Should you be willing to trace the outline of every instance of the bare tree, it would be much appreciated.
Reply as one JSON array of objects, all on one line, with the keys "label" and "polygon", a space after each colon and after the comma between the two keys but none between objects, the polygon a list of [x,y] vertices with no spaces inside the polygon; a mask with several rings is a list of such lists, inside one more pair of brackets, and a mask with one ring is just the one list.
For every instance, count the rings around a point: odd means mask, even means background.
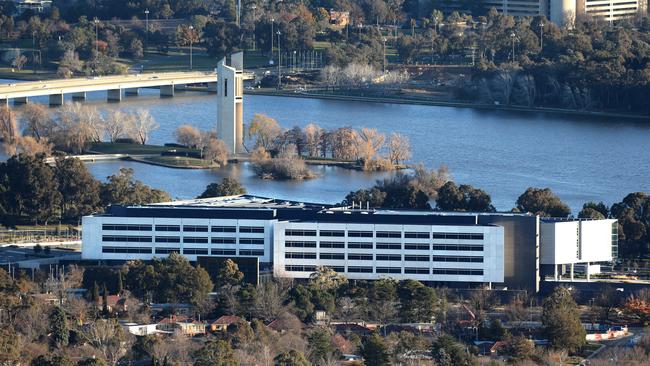
[{"label": "bare tree", "polygon": [[89,120],[85,115],[86,111],[80,103],[74,102],[64,104],[59,111],[59,116],[56,133],[55,141],[57,141],[57,145],[61,145],[75,153],[79,153],[83,151],[86,146],[92,139],[94,133],[93,128]]},{"label": "bare tree", "polygon": [[379,132],[373,128],[363,128],[358,132],[359,148],[360,154],[363,159],[365,163],[372,161],[376,157],[378,152],[383,147],[385,140],[385,135]]},{"label": "bare tree", "polygon": [[307,150],[308,156],[313,157],[318,157],[320,150],[320,145],[324,130],[320,127],[313,123],[311,123],[304,127],[305,146]]},{"label": "bare tree", "polygon": [[124,356],[131,347],[132,339],[129,334],[125,333],[122,328],[115,319],[98,319],[83,326],[80,333],[81,338],[86,342],[105,359],[106,359],[109,365],[117,365],[119,360]]},{"label": "bare tree", "polygon": [[282,133],[282,129],[276,120],[263,114],[255,114],[251,122],[248,127],[247,134],[248,139],[255,142],[255,146],[263,146],[267,151],[275,149],[275,139]]},{"label": "bare tree", "polygon": [[356,131],[349,127],[342,127],[329,134],[329,138],[332,152],[332,157],[336,159],[351,160],[357,159],[359,155],[358,143],[358,135]]},{"label": "bare tree", "polygon": [[390,136],[388,145],[389,153],[389,159],[393,164],[398,165],[402,162],[409,159],[411,156],[411,146],[408,137],[398,133],[392,133]]},{"label": "bare tree", "polygon": [[75,73],[80,72],[83,68],[83,63],[80,61],[79,56],[74,50],[67,50],[60,61],[59,66],[57,71],[57,75],[64,78],[68,78],[72,77]]},{"label": "bare tree", "polygon": [[24,134],[32,136],[39,139],[50,136],[53,126],[53,121],[47,109],[44,105],[36,103],[30,103],[25,106],[22,115],[21,121],[25,127]]},{"label": "bare tree", "polygon": [[18,130],[17,122],[16,117],[12,110],[6,106],[0,107],[0,136],[2,139],[5,152],[9,155],[14,155],[16,152],[16,145],[20,136]]},{"label": "bare tree", "polygon": [[16,146],[16,152],[34,156],[36,155],[43,154],[47,156],[51,155],[53,146],[46,137],[39,140],[31,136],[23,136],[18,138]]},{"label": "bare tree", "polygon": [[228,161],[229,152],[224,140],[214,139],[210,139],[207,145],[204,149],[204,153],[203,157],[204,159],[212,162],[218,166],[223,166],[227,165]]},{"label": "bare tree", "polygon": [[266,321],[270,321],[275,320],[282,311],[285,298],[280,286],[275,282],[267,282],[269,283],[264,283],[258,286],[254,302],[254,312],[256,316]]},{"label": "bare tree", "polygon": [[122,137],[126,134],[128,130],[128,126],[132,124],[130,120],[133,117],[119,110],[115,110],[109,112],[104,123],[104,128],[105,132],[108,137],[110,142],[114,142],[118,139]]},{"label": "bare tree", "polygon": [[151,132],[159,128],[159,126],[151,115],[148,110],[142,109],[138,109],[133,117],[129,120],[131,123],[127,128],[127,133],[129,137],[143,145],[146,144],[147,141]]},{"label": "bare tree", "polygon": [[176,141],[180,144],[191,148],[195,148],[200,146],[202,139],[202,134],[198,129],[193,126],[187,124],[183,124],[177,128],[174,134]]},{"label": "bare tree", "polygon": [[192,363],[191,353],[196,348],[195,343],[179,332],[175,332],[172,337],[163,337],[153,346],[152,355],[156,360],[166,360],[170,364],[188,365]]}]

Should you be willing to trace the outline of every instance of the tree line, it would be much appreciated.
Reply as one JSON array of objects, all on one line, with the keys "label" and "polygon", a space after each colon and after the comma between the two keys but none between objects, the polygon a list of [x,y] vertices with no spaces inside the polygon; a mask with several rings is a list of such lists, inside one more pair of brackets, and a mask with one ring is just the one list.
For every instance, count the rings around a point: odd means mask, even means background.
[{"label": "tree line", "polygon": [[65,104],[59,108],[55,114],[50,114],[46,106],[34,103],[27,104],[19,120],[13,111],[7,107],[0,108],[0,134],[6,154],[13,155],[17,153],[50,155],[54,149],[78,154],[84,152],[91,143],[107,140],[113,142],[124,140],[145,145],[151,135],[159,126],[147,110],[139,109],[134,112],[124,112],[120,110],[115,110],[102,113],[95,107],[73,102]]},{"label": "tree line", "polygon": [[167,201],[172,200],[166,192],[151,188],[133,178],[133,169],[122,168],[119,173],[109,176],[107,182],[103,183],[94,178],[80,159],[59,157],[51,164],[45,163],[43,155],[34,155],[18,154],[0,164],[0,219],[5,226],[12,226],[18,223],[48,223],[53,221],[76,222],[82,216],[97,212],[111,204],[140,204]]}]

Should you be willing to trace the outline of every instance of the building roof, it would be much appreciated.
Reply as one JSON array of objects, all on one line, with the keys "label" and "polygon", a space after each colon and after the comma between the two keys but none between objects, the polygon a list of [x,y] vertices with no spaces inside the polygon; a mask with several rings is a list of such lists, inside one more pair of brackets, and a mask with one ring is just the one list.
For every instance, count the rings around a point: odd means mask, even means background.
[{"label": "building roof", "polygon": [[245,320],[240,317],[236,316],[222,316],[217,319],[210,324],[213,325],[229,325],[234,323],[245,322],[243,321]]}]

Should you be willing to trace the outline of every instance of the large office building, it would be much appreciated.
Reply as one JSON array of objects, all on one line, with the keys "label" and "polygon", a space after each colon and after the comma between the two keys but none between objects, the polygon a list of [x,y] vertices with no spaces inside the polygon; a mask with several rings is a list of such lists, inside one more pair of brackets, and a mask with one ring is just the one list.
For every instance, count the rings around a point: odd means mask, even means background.
[{"label": "large office building", "polygon": [[284,201],[245,195],[137,206],[111,206],[106,213],[83,217],[82,259],[111,264],[137,259],[148,260],[177,252],[198,263],[216,263],[223,258],[239,260],[273,276],[306,279],[320,266],[329,267],[351,279],[372,280],[387,277],[398,279],[414,279],[429,283],[450,286],[484,286],[538,291],[544,271],[552,273],[573,264],[611,261],[617,250],[616,220],[551,220],[528,214],[506,213],[466,213],[402,210],[373,210]]},{"label": "large office building", "polygon": [[576,19],[592,19],[610,22],[647,15],[647,0],[478,0],[474,3],[463,0],[423,0],[429,7],[440,8],[447,13],[454,11],[476,13],[483,13],[489,9],[494,8],[501,13],[516,16],[543,16],[559,25],[572,25]]}]

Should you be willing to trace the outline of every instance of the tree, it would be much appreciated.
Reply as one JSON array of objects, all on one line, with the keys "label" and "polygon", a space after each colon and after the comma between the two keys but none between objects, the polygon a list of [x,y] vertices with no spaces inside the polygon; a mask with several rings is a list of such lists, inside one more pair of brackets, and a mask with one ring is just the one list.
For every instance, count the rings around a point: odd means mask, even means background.
[{"label": "tree", "polygon": [[[59,110],[58,117],[58,123],[56,127],[55,135],[53,139],[57,146],[77,154],[83,152],[89,142],[99,140],[101,134],[99,131],[103,121],[101,116],[95,108],[85,106],[77,102],[65,103]],[[122,120],[121,116],[117,116],[116,119]],[[111,119],[111,115],[109,115],[109,122]]]},{"label": "tree", "polygon": [[67,318],[64,310],[60,306],[55,306],[50,314],[50,331],[52,339],[53,344],[58,348],[62,348],[68,345],[69,337],[69,330],[67,322]]},{"label": "tree", "polygon": [[82,71],[83,67],[82,61],[80,61],[78,53],[71,49],[65,51],[60,61],[58,66],[57,75],[64,78],[69,78]]},{"label": "tree", "polygon": [[20,335],[14,331],[12,327],[2,326],[4,327],[0,327],[0,365],[17,365],[22,361],[21,354],[22,345]]},{"label": "tree", "polygon": [[192,148],[198,147],[201,143],[202,138],[201,133],[198,129],[193,126],[187,124],[183,124],[177,128],[174,134],[176,141],[180,144]]},{"label": "tree", "polygon": [[228,148],[223,140],[214,138],[210,138],[204,148],[203,157],[204,159],[213,163],[218,167],[227,165],[228,161],[229,152]]},{"label": "tree", "polygon": [[320,149],[319,150],[320,143],[324,133],[324,130],[314,123],[311,123],[305,126],[303,130],[304,142],[308,157],[318,157]]},{"label": "tree", "polygon": [[514,337],[507,342],[506,348],[506,352],[511,358],[514,363],[520,363],[530,358],[534,355],[535,351],[535,347],[533,342],[529,339],[522,335],[517,335],[519,336]]},{"label": "tree", "polygon": [[583,207],[578,216],[580,218],[605,219],[609,216],[609,210],[607,206],[602,202],[597,203],[595,202],[588,202],[583,205]]},{"label": "tree", "polygon": [[223,340],[209,340],[198,350],[194,354],[194,366],[235,366],[238,364],[236,361],[233,350],[228,342]]},{"label": "tree", "polygon": [[53,146],[49,143],[47,137],[39,140],[31,136],[23,136],[18,138],[16,146],[16,152],[20,154],[35,156],[41,155],[46,157],[51,155],[52,150]]},{"label": "tree", "polygon": [[400,283],[397,290],[400,301],[400,315],[404,323],[419,322],[423,322],[427,323],[432,321],[437,301],[437,297],[435,291],[418,281],[412,280],[407,280]]},{"label": "tree", "polygon": [[372,282],[367,294],[370,315],[371,319],[379,321],[379,324],[386,325],[395,320],[397,313],[399,303],[397,293],[397,281],[390,279],[381,279]]},{"label": "tree", "polygon": [[240,182],[234,178],[224,177],[220,183],[213,183],[209,184],[201,195],[196,198],[206,198],[213,197],[230,196],[237,195],[246,194],[246,189],[242,186]]},{"label": "tree", "polygon": [[19,54],[12,60],[11,65],[13,67],[20,71],[28,61],[27,57],[21,54]]},{"label": "tree", "polygon": [[317,364],[321,364],[329,355],[335,351],[334,347],[332,345],[330,340],[331,336],[331,332],[325,328],[316,328],[307,335],[307,339],[309,348],[309,358],[312,363]]},{"label": "tree", "polygon": [[477,363],[474,357],[467,352],[465,346],[457,342],[453,337],[446,334],[442,334],[434,341],[432,349],[432,356],[437,365],[442,366],[469,366],[476,365]]},{"label": "tree", "polygon": [[230,259],[226,259],[223,263],[219,268],[216,280],[217,280],[216,287],[231,287],[239,285],[243,279],[243,273],[239,269],[236,263]]},{"label": "tree", "polygon": [[133,115],[128,114],[123,112],[119,110],[114,110],[109,112],[106,119],[104,124],[105,132],[108,137],[110,142],[114,142],[126,135],[130,127],[135,125]]},{"label": "tree", "polygon": [[564,287],[557,287],[550,296],[545,299],[543,305],[542,322],[545,333],[549,340],[551,346],[557,349],[565,349],[570,352],[574,352],[583,346],[586,340],[586,333],[580,321],[580,313],[577,305],[574,300],[570,291]]},{"label": "tree", "polygon": [[241,41],[241,32],[238,26],[234,23],[221,20],[208,22],[205,27],[203,33],[204,44],[209,55],[218,59],[231,53],[239,48]]},{"label": "tree", "polygon": [[319,290],[330,291],[336,291],[338,288],[347,283],[347,278],[330,268],[325,266],[318,266],[315,272],[311,274],[309,279],[310,283],[310,286]]},{"label": "tree", "polygon": [[32,136],[39,140],[46,137],[50,137],[53,127],[53,122],[47,109],[44,105],[36,103],[29,103],[25,105],[21,119],[25,129],[24,134],[27,135]]},{"label": "tree", "polygon": [[2,106],[0,109],[0,136],[2,140],[5,151],[7,154],[11,155],[15,154],[15,150],[17,142],[20,136],[17,125],[16,117],[13,111],[7,106]]},{"label": "tree", "polygon": [[529,212],[536,215],[554,217],[567,217],[571,212],[570,208],[564,203],[548,188],[542,189],[529,187],[517,200],[516,207],[520,212]]},{"label": "tree", "polygon": [[365,163],[369,162],[375,158],[379,150],[383,147],[385,140],[385,135],[380,133],[376,129],[368,128],[362,128],[358,133],[358,146],[360,153],[361,157]]},{"label": "tree", "polygon": [[58,158],[53,169],[58,183],[58,187],[61,194],[61,210],[63,218],[70,219],[75,219],[95,212],[100,206],[100,183],[95,179],[81,160],[74,158],[65,159],[63,158]]},{"label": "tree", "polygon": [[411,157],[411,146],[408,137],[398,133],[392,133],[389,138],[388,146],[389,152],[389,159],[393,165],[398,165]]},{"label": "tree", "polygon": [[275,366],[310,366],[312,365],[305,357],[301,352],[291,349],[291,350],[283,352],[279,354],[274,358],[274,362]]},{"label": "tree", "polygon": [[166,192],[151,188],[139,181],[133,180],[134,169],[126,168],[121,168],[119,174],[108,176],[108,182],[101,184],[100,193],[103,205],[115,204],[128,205],[132,205],[172,201]]},{"label": "tree", "polygon": [[461,185],[459,188],[453,181],[449,181],[442,186],[438,191],[437,204],[437,208],[442,211],[459,211],[482,212],[494,212],[495,208],[491,203],[491,197],[484,191],[473,187],[469,185]]},{"label": "tree", "polygon": [[130,125],[126,126],[128,136],[135,141],[143,145],[145,145],[151,133],[155,130],[159,128],[159,126],[151,115],[148,110],[142,109],[138,109],[135,113],[135,115],[127,119],[130,123]]},{"label": "tree", "polygon": [[126,334],[116,319],[98,319],[88,323],[79,334],[79,337],[97,352],[102,358],[106,360],[109,365],[113,366],[117,365],[120,359],[125,356],[127,352],[131,347],[131,343],[132,339]]},{"label": "tree", "polygon": [[26,215],[35,222],[42,221],[47,222],[57,216],[61,201],[61,195],[58,189],[58,184],[51,167],[40,158],[22,154],[13,157],[0,165],[0,184],[5,190],[0,196],[4,209],[11,213],[19,216]]},{"label": "tree", "polygon": [[367,336],[363,339],[361,355],[362,355],[364,359],[365,365],[372,366],[381,366],[390,364],[389,353],[388,355],[387,347],[382,337],[377,334],[374,334]]},{"label": "tree", "polygon": [[255,292],[254,305],[253,303],[254,316],[268,322],[276,320],[284,308],[284,304],[286,297],[286,291],[281,290],[279,282],[264,282],[258,286]]},{"label": "tree", "polygon": [[283,131],[276,120],[265,115],[261,114],[255,114],[247,129],[247,138],[252,141],[254,140],[254,146],[262,146],[267,152],[275,149],[275,140]]}]

